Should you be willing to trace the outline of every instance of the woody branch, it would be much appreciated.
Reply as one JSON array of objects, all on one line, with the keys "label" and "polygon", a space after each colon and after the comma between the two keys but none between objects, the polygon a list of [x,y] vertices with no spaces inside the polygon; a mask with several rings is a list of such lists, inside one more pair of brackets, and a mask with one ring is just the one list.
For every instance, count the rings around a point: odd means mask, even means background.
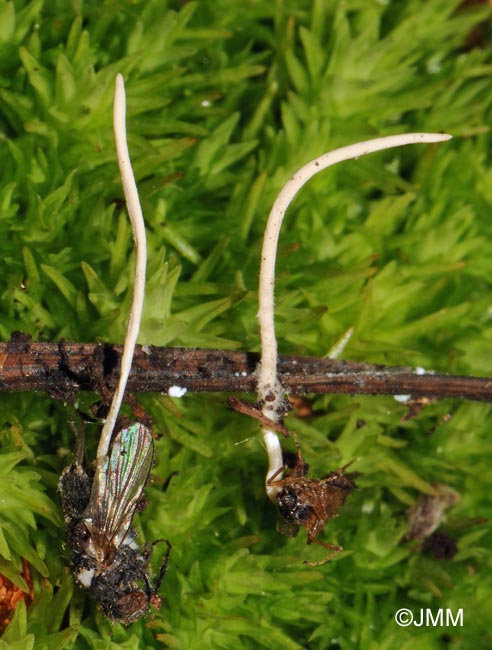
[{"label": "woody branch", "polygon": [[[456,376],[424,371],[409,367],[377,365],[324,358],[279,355],[277,365],[278,378],[287,392],[293,394],[312,394],[331,393],[335,394],[408,395],[432,398],[458,398],[492,403],[492,377]],[[100,391],[102,383],[111,390],[118,384],[122,345],[64,342],[57,343],[33,342],[26,335],[16,334],[10,342],[0,343],[0,392],[43,391],[61,399],[69,399],[81,391]],[[260,357],[258,353],[200,349],[168,348],[137,345],[127,387],[128,392],[146,392],[167,393],[170,387],[179,386],[191,392],[228,392],[255,393],[257,384],[257,366]]]}]

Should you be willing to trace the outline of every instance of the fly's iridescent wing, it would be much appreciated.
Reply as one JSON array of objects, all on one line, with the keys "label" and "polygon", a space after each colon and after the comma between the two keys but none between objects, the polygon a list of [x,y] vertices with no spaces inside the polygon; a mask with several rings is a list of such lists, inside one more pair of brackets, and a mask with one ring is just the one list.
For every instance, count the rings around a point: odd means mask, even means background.
[{"label": "fly's iridescent wing", "polygon": [[[152,467],[154,456],[152,432],[139,422],[121,430],[114,436],[109,455],[101,469],[96,474],[84,520],[91,535],[93,545],[92,554],[104,563],[127,538],[135,512],[140,500]],[[129,544],[132,539],[127,539]]]}]

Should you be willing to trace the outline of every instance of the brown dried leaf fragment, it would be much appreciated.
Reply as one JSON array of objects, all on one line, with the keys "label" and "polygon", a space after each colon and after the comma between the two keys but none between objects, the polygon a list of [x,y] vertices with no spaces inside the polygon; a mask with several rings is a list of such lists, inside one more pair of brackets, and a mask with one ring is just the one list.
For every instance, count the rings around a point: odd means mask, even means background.
[{"label": "brown dried leaf fragment", "polygon": [[238,412],[258,420],[262,425],[274,431],[281,433],[286,437],[289,437],[289,432],[285,425],[281,421],[277,422],[272,420],[262,413],[260,404],[252,404],[234,396],[229,396],[226,401],[229,407]]},{"label": "brown dried leaf fragment", "polygon": [[22,599],[26,602],[26,606],[30,605],[33,599],[34,595],[32,584],[32,580],[29,565],[25,559],[23,559],[23,570],[21,574],[30,591],[26,593],[5,576],[0,573],[0,633],[4,630],[10,622],[12,616],[18,604]]}]

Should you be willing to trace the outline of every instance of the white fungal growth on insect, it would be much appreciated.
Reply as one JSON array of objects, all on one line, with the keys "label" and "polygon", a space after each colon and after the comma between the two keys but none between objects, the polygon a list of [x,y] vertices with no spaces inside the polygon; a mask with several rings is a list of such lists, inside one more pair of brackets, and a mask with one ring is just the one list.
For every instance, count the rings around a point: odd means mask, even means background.
[{"label": "white fungal growth on insect", "polygon": [[78,580],[83,587],[88,588],[91,586],[93,579],[95,575],[95,569],[88,569],[86,570],[80,571],[77,577]]},{"label": "white fungal growth on insect", "polygon": [[107,455],[114,428],[124,394],[133,359],[136,342],[139,333],[145,290],[145,283],[147,256],[145,225],[139,199],[138,192],[131,164],[126,137],[126,100],[124,83],[122,75],[118,74],[116,78],[113,118],[115,140],[118,162],[127,208],[131,223],[135,245],[136,258],[134,280],[133,297],[121,361],[120,376],[101,435],[97,452],[97,464],[103,463]]},{"label": "white fungal growth on insect", "polygon": [[[448,140],[452,137],[446,134],[424,133],[410,133],[379,138],[343,147],[327,153],[309,162],[293,175],[280,192],[269,215],[265,231],[261,256],[259,288],[259,310],[258,314],[261,344],[261,360],[258,373],[258,396],[264,415],[277,423],[285,412],[285,397],[284,390],[277,376],[277,344],[274,325],[274,288],[276,255],[280,230],[286,210],[298,192],[310,178],[320,171],[337,163],[378,151],[400,146],[418,143],[434,143]],[[268,496],[274,501],[279,489],[268,485],[268,481],[274,474],[280,480],[283,465],[282,452],[277,434],[272,429],[262,427],[263,435],[269,459],[269,466],[266,479]]]}]

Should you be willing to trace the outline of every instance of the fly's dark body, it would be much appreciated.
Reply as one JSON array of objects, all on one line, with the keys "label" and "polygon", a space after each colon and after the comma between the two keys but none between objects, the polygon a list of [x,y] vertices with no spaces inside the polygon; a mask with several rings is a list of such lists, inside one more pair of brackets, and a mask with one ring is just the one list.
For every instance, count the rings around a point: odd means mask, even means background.
[{"label": "fly's dark body", "polygon": [[142,500],[142,496],[153,462],[153,441],[150,429],[138,423],[121,430],[113,437],[110,452],[103,465],[91,476],[83,465],[83,441],[78,440],[73,463],[65,469],[60,479],[59,487],[71,554],[70,558],[72,570],[79,584],[86,589],[108,618],[116,622],[130,624],[149,612],[150,605],[160,606],[161,601],[157,593],[165,573],[170,549],[169,544],[156,585],[152,586],[149,574],[149,564],[153,548],[152,544],[137,546],[132,522],[136,511]]}]

